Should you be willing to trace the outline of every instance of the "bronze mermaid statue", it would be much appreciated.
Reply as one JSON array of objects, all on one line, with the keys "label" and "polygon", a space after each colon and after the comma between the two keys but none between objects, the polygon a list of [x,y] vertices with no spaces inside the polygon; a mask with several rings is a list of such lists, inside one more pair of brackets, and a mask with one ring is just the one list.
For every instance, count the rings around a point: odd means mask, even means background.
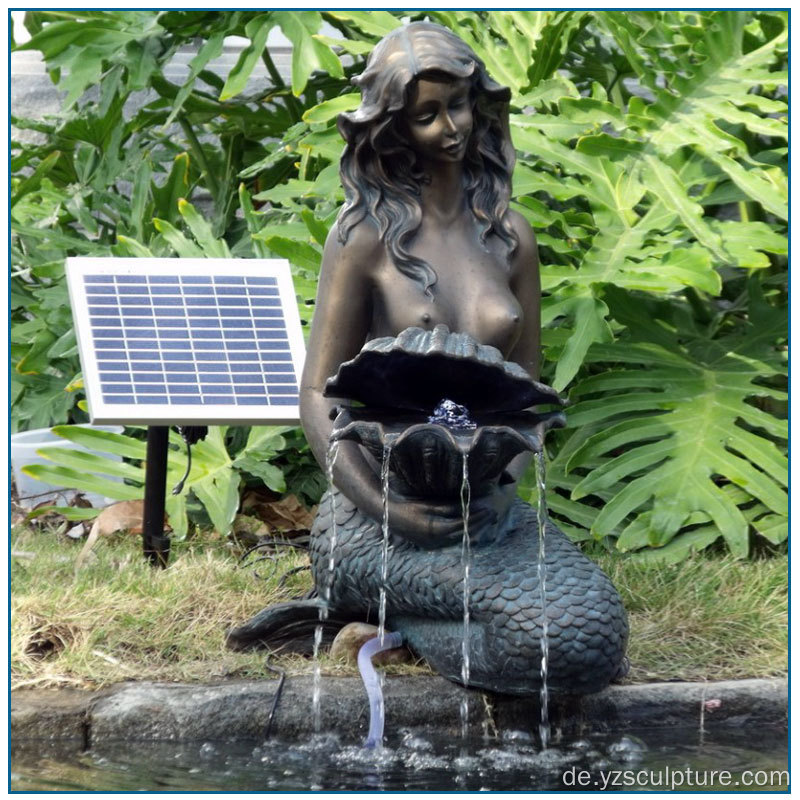
[{"label": "bronze mermaid statue", "polygon": [[[509,129],[510,91],[492,80],[478,56],[454,33],[430,22],[416,22],[397,29],[378,42],[356,84],[362,93],[361,106],[337,119],[346,145],[339,165],[346,201],[326,243],[301,389],[301,417],[306,436],[319,463],[325,467],[332,439],[338,442],[331,487],[321,502],[311,535],[311,562],[318,598],[272,607],[229,635],[234,647],[267,642],[303,618],[313,623],[323,603],[328,620],[376,621],[381,590],[385,592],[387,629],[400,632],[408,646],[448,679],[463,683],[464,592],[463,537],[467,517],[470,572],[468,587],[470,686],[511,694],[536,694],[540,688],[541,635],[545,618],[549,651],[548,684],[553,690],[579,694],[599,691],[624,673],[627,621],[619,595],[605,574],[551,523],[547,523],[541,571],[537,511],[516,497],[517,482],[542,444],[546,429],[561,423],[561,414],[532,412],[534,406],[560,404],[554,391],[539,383],[540,289],[537,247],[530,225],[509,206],[515,156]],[[452,400],[476,421],[453,431],[429,421],[438,401]],[[388,570],[382,575],[383,519],[388,520]],[[466,463],[469,503],[465,510],[458,470]],[[385,487],[381,479],[382,446],[392,473]]]}]

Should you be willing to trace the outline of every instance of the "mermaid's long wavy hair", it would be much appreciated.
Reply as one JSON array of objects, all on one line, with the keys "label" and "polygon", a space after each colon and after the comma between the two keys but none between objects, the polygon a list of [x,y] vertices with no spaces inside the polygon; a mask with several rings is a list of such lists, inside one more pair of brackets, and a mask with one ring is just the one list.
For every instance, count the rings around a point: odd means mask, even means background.
[{"label": "mermaid's long wavy hair", "polygon": [[380,41],[369,57],[365,71],[352,82],[361,88],[362,102],[356,111],[340,114],[337,125],[346,143],[339,167],[346,200],[338,221],[340,242],[345,243],[352,228],[368,216],[378,225],[380,236],[398,270],[416,281],[429,296],[438,277],[429,263],[409,253],[410,242],[422,222],[421,189],[426,179],[404,132],[403,114],[412,84],[424,76],[470,80],[473,109],[473,127],[464,158],[464,187],[470,208],[481,225],[483,242],[492,232],[506,244],[509,260],[518,246],[518,239],[507,217],[515,155],[508,126],[509,89],[494,82],[487,73],[484,64],[464,41],[443,26],[420,21],[397,29]]}]

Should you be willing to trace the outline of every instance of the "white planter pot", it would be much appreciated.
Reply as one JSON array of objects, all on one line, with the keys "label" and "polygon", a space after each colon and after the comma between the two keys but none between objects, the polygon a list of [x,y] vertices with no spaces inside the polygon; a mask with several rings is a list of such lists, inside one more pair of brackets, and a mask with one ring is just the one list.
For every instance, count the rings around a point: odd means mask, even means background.
[{"label": "white planter pot", "polygon": [[[37,454],[38,450],[45,447],[59,447],[98,454],[97,452],[55,435],[50,429],[38,429],[12,434],[10,438],[12,470],[21,506],[28,510],[43,504],[68,505],[78,492],[74,489],[57,487],[33,478],[22,471],[23,467],[37,464],[52,465],[53,462]],[[84,496],[97,509],[116,501],[96,494],[83,492]],[[124,432],[123,426],[101,426],[84,425],[91,428],[117,433]],[[101,454],[121,462],[121,457],[107,454]],[[122,482],[121,478],[106,476],[110,480]]]}]

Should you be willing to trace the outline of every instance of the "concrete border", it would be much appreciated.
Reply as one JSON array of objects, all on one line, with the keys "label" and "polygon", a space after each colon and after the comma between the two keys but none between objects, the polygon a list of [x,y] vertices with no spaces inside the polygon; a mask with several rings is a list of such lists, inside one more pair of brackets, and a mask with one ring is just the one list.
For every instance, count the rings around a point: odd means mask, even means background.
[{"label": "concrete border", "polygon": [[[70,741],[79,749],[89,748],[93,742],[147,740],[167,741],[261,739],[278,683],[271,681],[232,681],[199,685],[146,683],[122,683],[100,692],[73,690],[19,690],[11,693],[11,746],[33,740]],[[663,683],[615,686],[599,694],[582,697],[551,697],[551,720],[554,726],[571,735],[592,731],[674,727],[769,725],[785,727],[788,723],[788,681],[782,678],[702,683]],[[387,725],[393,730],[409,728],[457,732],[461,727],[460,702],[468,695],[470,724],[491,733],[536,729],[540,715],[537,700],[469,692],[439,677],[387,677],[385,695]],[[368,705],[360,679],[326,677],[321,680],[321,728],[355,741],[365,736],[368,725]],[[313,678],[306,676],[288,678],[273,725],[273,737],[293,740],[309,737],[314,725],[312,710]]]}]

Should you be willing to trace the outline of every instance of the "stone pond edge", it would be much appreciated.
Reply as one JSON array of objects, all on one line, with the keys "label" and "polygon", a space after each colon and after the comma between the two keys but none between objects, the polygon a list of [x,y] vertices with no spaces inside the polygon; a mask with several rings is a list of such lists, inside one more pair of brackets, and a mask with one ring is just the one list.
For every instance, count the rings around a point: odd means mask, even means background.
[{"label": "stone pond edge", "polygon": [[[70,741],[82,750],[102,742],[124,740],[189,741],[262,739],[278,681],[227,680],[219,683],[193,684],[133,682],[118,684],[98,692],[72,689],[22,689],[11,692],[10,729],[12,746],[33,740]],[[598,731],[623,731],[643,728],[764,725],[788,725],[788,680],[778,678],[696,683],[677,682],[614,686],[600,693],[579,698],[558,696],[551,697],[551,724],[569,736]],[[456,734],[461,728],[461,700],[468,695],[470,724],[477,732],[532,731],[539,725],[538,700],[467,691],[439,677],[392,677],[385,680],[386,731],[410,728]],[[368,704],[360,679],[327,677],[321,681],[320,728],[357,742],[368,729]],[[313,680],[310,676],[288,677],[273,723],[272,736],[287,739],[306,739],[315,730],[312,710]]]}]

